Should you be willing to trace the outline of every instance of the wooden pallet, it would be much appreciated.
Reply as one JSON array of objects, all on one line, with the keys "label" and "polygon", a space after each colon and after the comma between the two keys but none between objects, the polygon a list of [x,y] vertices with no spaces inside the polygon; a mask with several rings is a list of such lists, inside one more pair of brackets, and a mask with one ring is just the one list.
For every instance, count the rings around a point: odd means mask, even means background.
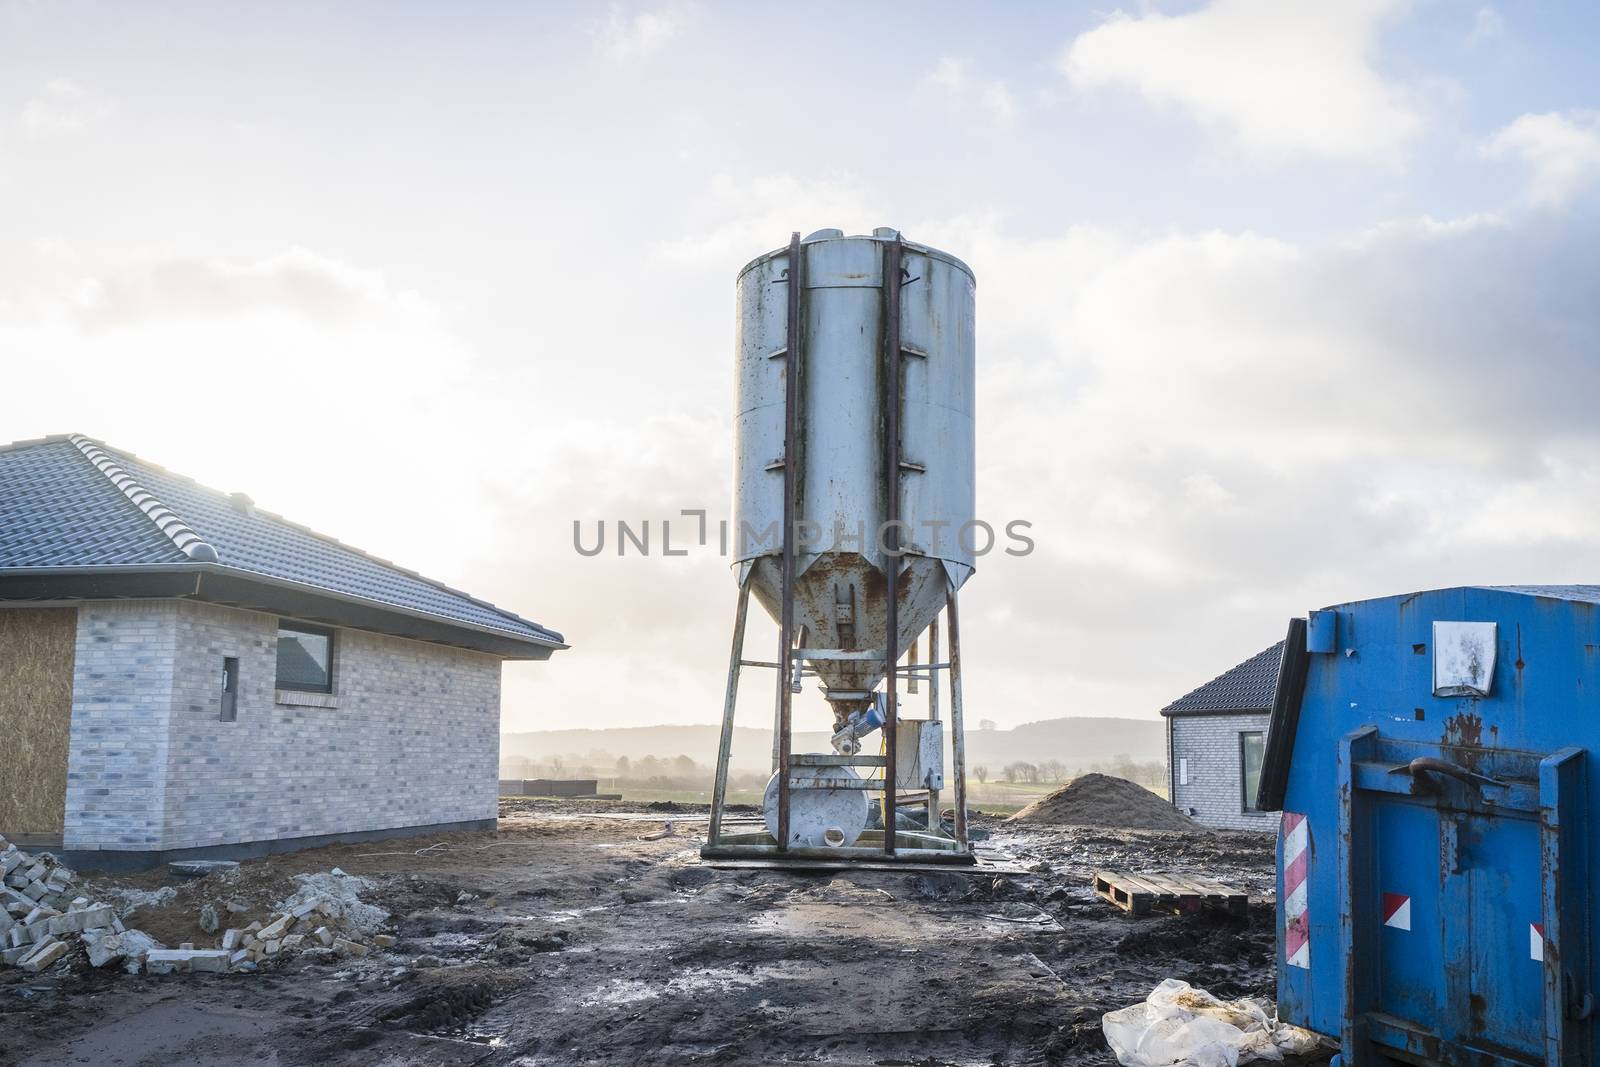
[{"label": "wooden pallet", "polygon": [[1180,914],[1196,914],[1207,904],[1225,909],[1233,915],[1246,915],[1248,900],[1246,892],[1205,878],[1101,870],[1094,873],[1092,885],[1097,895],[1133,915],[1148,914],[1155,910],[1170,911]]}]

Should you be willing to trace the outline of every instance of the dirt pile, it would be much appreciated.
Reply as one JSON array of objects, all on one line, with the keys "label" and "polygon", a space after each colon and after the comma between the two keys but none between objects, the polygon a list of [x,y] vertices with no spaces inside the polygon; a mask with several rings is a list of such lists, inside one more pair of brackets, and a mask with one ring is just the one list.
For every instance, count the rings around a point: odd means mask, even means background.
[{"label": "dirt pile", "polygon": [[1114,828],[1189,831],[1205,831],[1203,827],[1145,788],[1123,779],[1098,773],[1088,773],[1074,779],[1013,815],[1009,821],[1051,825],[1081,825]]}]

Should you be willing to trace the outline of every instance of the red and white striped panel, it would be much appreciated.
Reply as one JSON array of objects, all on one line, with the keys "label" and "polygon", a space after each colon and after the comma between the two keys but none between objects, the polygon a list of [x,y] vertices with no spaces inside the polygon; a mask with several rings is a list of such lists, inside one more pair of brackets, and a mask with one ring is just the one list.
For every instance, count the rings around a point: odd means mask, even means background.
[{"label": "red and white striped panel", "polygon": [[1411,896],[1386,892],[1381,895],[1381,918],[1385,926],[1405,931],[1411,931]]},{"label": "red and white striped panel", "polygon": [[1309,830],[1305,814],[1283,812],[1281,823],[1283,880],[1284,951],[1286,965],[1309,969],[1309,929],[1307,883]]}]

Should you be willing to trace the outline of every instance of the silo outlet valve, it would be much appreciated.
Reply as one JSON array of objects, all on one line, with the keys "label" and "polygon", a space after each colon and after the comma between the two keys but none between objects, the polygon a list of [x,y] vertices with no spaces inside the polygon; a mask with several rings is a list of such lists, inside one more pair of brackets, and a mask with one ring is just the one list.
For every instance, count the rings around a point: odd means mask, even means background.
[{"label": "silo outlet valve", "polygon": [[851,715],[842,728],[835,732],[831,739],[833,748],[840,754],[853,755],[860,751],[860,739],[883,726],[886,720],[886,714],[883,694],[878,693],[870,706]]}]

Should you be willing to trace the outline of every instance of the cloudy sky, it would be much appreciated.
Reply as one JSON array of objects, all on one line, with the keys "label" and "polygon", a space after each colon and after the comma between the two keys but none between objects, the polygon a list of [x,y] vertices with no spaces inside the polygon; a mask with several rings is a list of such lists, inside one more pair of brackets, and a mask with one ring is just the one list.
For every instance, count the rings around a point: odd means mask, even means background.
[{"label": "cloudy sky", "polygon": [[[492,4],[89,4],[0,0],[0,440],[83,431],[563,630],[575,646],[549,663],[508,668],[506,728],[708,722],[718,716],[735,583],[717,556],[581,558],[572,547],[572,521],[653,520],[729,508],[734,273],[798,229],[892,227],[965,258],[978,275],[979,513],[1034,523],[1034,555],[987,558],[964,594],[969,716],[1010,724],[1063,715],[1144,715],[1278,638],[1288,616],[1329,603],[1449,584],[1600,579],[1600,88],[1591,55],[1600,17],[1591,6],[1394,0],[1012,5]],[[741,705],[742,722],[770,722],[771,689],[758,677]],[[753,627],[752,652],[766,658],[775,635]]]}]

